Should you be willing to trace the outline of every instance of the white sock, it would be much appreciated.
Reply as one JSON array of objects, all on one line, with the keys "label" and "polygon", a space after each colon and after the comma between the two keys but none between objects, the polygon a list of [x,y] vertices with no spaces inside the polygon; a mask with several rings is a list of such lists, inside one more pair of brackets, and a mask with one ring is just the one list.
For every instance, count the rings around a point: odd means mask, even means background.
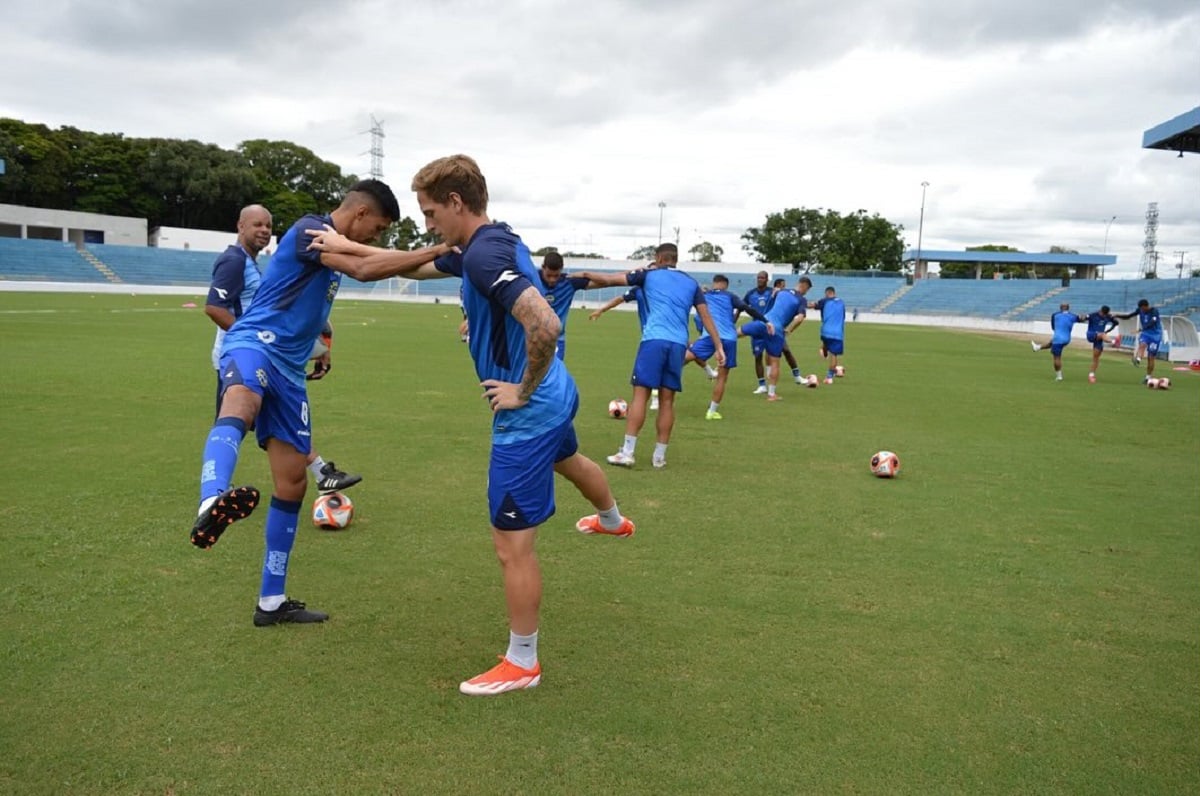
[{"label": "white sock", "polygon": [[326,464],[319,454],[307,467],[309,471],[315,478],[320,479],[322,476],[322,469]]},{"label": "white sock", "polygon": [[529,635],[520,635],[510,630],[510,640],[507,652],[505,656],[512,663],[522,668],[531,669],[537,665],[537,630]]},{"label": "white sock", "polygon": [[768,385],[768,394],[770,395],[774,395],[776,391],[776,385],[771,384],[773,385]]},{"label": "white sock", "polygon": [[265,611],[275,611],[282,605],[286,598],[283,594],[279,595],[261,596],[258,602],[259,608]]},{"label": "white sock", "polygon": [[608,530],[615,530],[621,526],[622,518],[616,503],[609,509],[597,512],[602,527]]},{"label": "white sock", "polygon": [[719,406],[719,402],[713,401],[710,402],[709,411],[712,412],[716,412]]},{"label": "white sock", "polygon": [[654,460],[659,461],[665,460],[665,457],[667,449],[667,443],[656,442],[653,458]]},{"label": "white sock", "polygon": [[628,455],[633,457],[636,446],[637,436],[625,435],[624,438],[624,442],[621,450]]}]

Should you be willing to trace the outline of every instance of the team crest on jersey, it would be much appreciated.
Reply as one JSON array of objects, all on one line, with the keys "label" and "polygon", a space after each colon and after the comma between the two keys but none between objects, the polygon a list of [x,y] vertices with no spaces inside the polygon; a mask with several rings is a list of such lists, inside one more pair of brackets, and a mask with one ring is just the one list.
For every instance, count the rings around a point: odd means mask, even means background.
[{"label": "team crest on jersey", "polygon": [[326,299],[327,303],[332,303],[338,291],[340,283],[339,281],[330,281]]},{"label": "team crest on jersey", "polygon": [[262,330],[257,333],[258,339],[265,344],[269,345],[274,343],[276,339],[276,334],[269,330]]},{"label": "team crest on jersey", "polygon": [[260,368],[255,370],[255,374],[260,384],[264,388],[268,386],[268,379],[266,371]]},{"label": "team crest on jersey", "polygon": [[556,299],[555,294],[549,294],[545,296],[547,303],[553,305]]}]

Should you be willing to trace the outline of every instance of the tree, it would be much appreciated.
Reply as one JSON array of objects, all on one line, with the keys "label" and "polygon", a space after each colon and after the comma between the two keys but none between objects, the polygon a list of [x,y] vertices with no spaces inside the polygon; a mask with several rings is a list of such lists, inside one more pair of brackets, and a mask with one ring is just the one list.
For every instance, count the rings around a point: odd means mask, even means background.
[{"label": "tree", "polygon": [[689,252],[694,262],[721,262],[721,258],[724,252],[722,247],[713,244],[707,241],[703,241],[692,247]]},{"label": "tree", "polygon": [[[1022,265],[1009,265],[981,262],[964,262],[960,263],[943,263],[940,267],[940,278],[975,278],[977,265],[979,267],[981,278],[988,279],[994,278],[996,273],[1017,278],[1025,276]],[[1006,245],[988,244],[974,247],[967,247],[966,251],[1005,252],[1020,253],[1019,249]]]},{"label": "tree", "polygon": [[533,256],[538,257],[544,257],[550,253],[558,252],[557,247],[551,246],[544,246],[533,252]]},{"label": "tree", "polygon": [[903,251],[902,226],[892,224],[877,214],[868,215],[862,208],[844,217],[836,211],[807,208],[789,208],[781,212],[769,214],[762,227],[749,227],[742,235],[744,249],[754,254],[760,262],[790,263],[794,272],[813,270],[875,270],[899,272],[903,266]]},{"label": "tree", "polygon": [[393,224],[380,236],[379,245],[388,248],[403,250],[412,250],[437,244],[437,236],[430,233],[421,231],[416,222],[411,218],[406,216]]},{"label": "tree", "polygon": [[255,139],[239,143],[238,151],[252,171],[257,182],[262,203],[272,211],[274,231],[280,236],[301,216],[307,213],[328,213],[339,204],[345,191],[356,179],[353,175],[345,176],[336,164],[322,160],[310,150],[290,142]]},{"label": "tree", "polygon": [[656,244],[652,244],[639,247],[626,258],[629,260],[653,260],[655,256]]}]

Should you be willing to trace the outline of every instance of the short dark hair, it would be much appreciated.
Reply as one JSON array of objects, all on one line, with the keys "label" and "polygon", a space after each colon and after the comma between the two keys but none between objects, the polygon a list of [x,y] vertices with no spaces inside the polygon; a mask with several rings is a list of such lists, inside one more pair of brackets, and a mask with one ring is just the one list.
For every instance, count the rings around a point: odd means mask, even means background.
[{"label": "short dark hair", "polygon": [[802,276],[797,282],[805,284],[811,287],[812,285],[811,279],[806,276]]},{"label": "short dark hair", "polygon": [[564,267],[564,261],[562,255],[556,251],[550,251],[545,254],[543,261],[543,267],[547,269],[555,271],[560,270]]},{"label": "short dark hair", "polygon": [[826,293],[832,293],[836,294],[836,289],[832,286],[828,286],[824,289]]},{"label": "short dark hair", "polygon": [[360,180],[352,185],[347,192],[347,198],[356,193],[364,195],[373,203],[378,211],[393,222],[400,220],[401,216],[397,199],[388,185],[380,180],[371,178]]},{"label": "short dark hair", "polygon": [[662,243],[657,246],[655,250],[655,255],[664,254],[668,254],[678,257],[678,248],[676,244],[667,242],[668,243]]},{"label": "short dark hair", "polygon": [[783,278],[777,278],[772,282],[773,286],[782,286],[786,285],[786,280]]},{"label": "short dark hair", "polygon": [[1110,312],[1110,307],[1107,305],[1102,305],[1100,309],[1101,314],[1109,314]]},{"label": "short dark hair", "polygon": [[1143,298],[1138,301],[1137,306],[1140,307],[1149,307],[1150,305],[1149,300]]},{"label": "short dark hair", "polygon": [[716,274],[713,278],[713,282],[723,282],[726,284],[730,283],[728,277],[722,274]]}]

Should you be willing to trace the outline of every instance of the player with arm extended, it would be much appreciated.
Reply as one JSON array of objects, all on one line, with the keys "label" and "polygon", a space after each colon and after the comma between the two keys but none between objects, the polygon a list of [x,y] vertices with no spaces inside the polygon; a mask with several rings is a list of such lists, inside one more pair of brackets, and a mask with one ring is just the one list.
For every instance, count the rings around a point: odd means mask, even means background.
[{"label": "player with arm extended", "polygon": [[1059,311],[1052,314],[1050,321],[1053,332],[1051,340],[1044,344],[1040,344],[1036,341],[1031,341],[1032,348],[1035,352],[1048,349],[1052,352],[1055,381],[1063,381],[1062,366],[1062,351],[1070,343],[1072,331],[1074,324],[1086,321],[1086,316],[1081,316],[1069,311],[1070,304],[1065,302],[1060,304]]},{"label": "player with arm extended", "polygon": [[243,437],[253,427],[260,446],[266,448],[274,486],[265,525],[265,549],[260,596],[253,618],[255,626],[326,621],[327,614],[307,609],[304,603],[286,598],[285,584],[301,506],[307,486],[306,458],[311,449],[312,431],[306,389],[306,365],[326,321],[344,273],[364,282],[387,278],[451,250],[442,245],[404,253],[406,259],[383,268],[367,264],[363,256],[326,254],[311,248],[307,230],[339,229],[351,240],[370,242],[399,217],[398,205],[389,187],[377,180],[363,180],[354,184],[331,215],[305,215],[284,235],[262,277],[255,300],[225,335],[220,361],[222,392],[218,417],[205,442],[200,483],[200,508],[190,534],[192,544],[206,550],[214,545],[229,525],[248,516],[258,504],[261,493],[252,486],[230,487]]},{"label": "player with arm extended", "polygon": [[832,384],[835,377],[841,374],[839,359],[844,353],[845,307],[842,299],[838,298],[834,286],[828,286],[825,290],[825,296],[816,302],[809,303],[809,307],[817,309],[821,312],[821,349],[829,359],[825,381],[826,384]]},{"label": "player with arm extended", "polygon": [[795,290],[785,290],[779,291],[765,314],[765,321],[750,321],[738,329],[738,337],[747,336],[761,343],[767,355],[767,401],[782,400],[776,391],[779,374],[779,362],[785,343],[785,336],[802,323],[805,317],[801,311],[801,305],[806,303],[800,292],[803,280],[808,277],[802,277]]},{"label": "player with arm extended", "polygon": [[[761,271],[756,274],[756,285],[743,296],[743,301],[763,314],[768,310],[775,294],[770,285],[770,277],[767,271]],[[758,381],[754,394],[767,394],[767,386],[763,362],[763,354],[765,350],[765,343],[759,339],[751,338],[751,349],[755,365],[755,370]],[[735,313],[735,324],[738,317]]]},{"label": "player with arm extended", "polygon": [[[718,274],[713,277],[712,288],[704,293],[707,306],[718,335],[719,343],[725,354],[725,362],[717,368],[709,407],[705,415],[706,420],[722,420],[719,408],[726,387],[729,371],[736,367],[737,343],[737,328],[734,322],[735,312],[745,312],[756,320],[763,321],[766,317],[738,296],[728,291],[729,281],[725,275]],[[701,336],[690,345],[685,356],[685,362],[694,361],[708,370],[707,360],[716,352],[716,340],[703,329]]]},{"label": "player with arm extended", "polygon": [[1086,339],[1093,345],[1092,358],[1092,368],[1088,375],[1089,383],[1096,383],[1096,374],[1104,348],[1107,334],[1118,325],[1118,321],[1111,313],[1110,306],[1104,305],[1098,311],[1088,314],[1084,320],[1088,325]]},{"label": "player with arm extended", "polygon": [[[802,384],[804,380],[800,372],[797,361],[785,336],[782,355],[788,364],[795,384]],[[777,294],[781,291],[786,290],[786,280],[782,278],[778,278],[774,280],[772,290],[772,302]],[[801,316],[805,314],[807,309],[807,301],[802,299],[800,311]],[[811,286],[811,282],[807,283]]]},{"label": "player with arm extended", "polygon": [[557,355],[559,359],[565,359],[566,340],[566,327],[569,311],[576,292],[594,287],[588,279],[564,273],[564,262],[562,257],[557,251],[550,251],[544,257],[542,266],[539,271],[540,285],[543,296],[559,317],[561,325],[561,331],[557,344]]},{"label": "player with arm extended", "polygon": [[[658,470],[666,466],[666,453],[674,423],[674,397],[682,388],[682,370],[689,337],[688,317],[692,307],[697,309],[705,329],[715,340],[719,338],[702,291],[693,277],[676,270],[677,246],[665,242],[656,249],[656,261],[661,267],[634,270],[627,273],[580,273],[598,286],[640,286],[647,314],[632,374],[633,398],[628,411],[623,445],[617,453],[606,458],[611,465],[633,467],[637,436],[643,426],[652,389],[659,389],[660,408],[656,423],[656,445],[651,464]],[[725,351],[718,347],[716,354],[718,365],[725,365]]]},{"label": "player with arm extended", "polygon": [[[631,537],[635,524],[621,515],[602,468],[579,452],[573,421],[579,402],[574,380],[554,351],[562,324],[541,293],[539,279],[527,247],[505,223],[493,223],[487,216],[487,183],[473,158],[457,154],[427,163],[414,177],[412,184],[428,230],[462,251],[406,270],[405,277],[417,279],[460,277],[471,331],[469,347],[485,397],[492,411],[492,443],[487,487],[492,539],[502,570],[510,629],[509,647],[498,666],[459,684],[462,694],[491,695],[538,685],[541,675],[537,644],[542,581],[534,546],[538,527],[555,513],[554,474],[564,475],[599,511],[578,521],[576,528],[582,533]],[[341,251],[362,251],[339,234],[316,235],[313,247]],[[400,252],[379,251],[366,257],[368,262],[387,263]]]},{"label": "player with arm extended", "polygon": [[1153,377],[1156,357],[1161,345],[1163,332],[1159,310],[1151,306],[1148,300],[1144,298],[1139,300],[1135,310],[1125,314],[1119,314],[1112,316],[1118,319],[1126,320],[1138,315],[1139,323],[1139,329],[1137,345],[1132,363],[1135,367],[1140,365],[1142,357],[1146,357],[1146,375],[1143,384]]},{"label": "player with arm extended", "polygon": [[[256,259],[270,241],[272,225],[271,213],[261,205],[249,205],[241,210],[237,225],[237,243],[229,246],[216,260],[204,312],[217,327],[212,352],[212,366],[216,375],[216,410],[219,415],[222,385],[219,367],[220,353],[226,332],[250,304],[262,280]],[[316,482],[318,491],[325,493],[349,488],[360,482],[363,477],[338,470],[332,461],[326,463],[314,449],[307,457],[307,468]],[[314,360],[314,368],[307,380],[322,379],[331,369],[332,326],[328,322],[319,339],[327,342],[324,353]]]}]

